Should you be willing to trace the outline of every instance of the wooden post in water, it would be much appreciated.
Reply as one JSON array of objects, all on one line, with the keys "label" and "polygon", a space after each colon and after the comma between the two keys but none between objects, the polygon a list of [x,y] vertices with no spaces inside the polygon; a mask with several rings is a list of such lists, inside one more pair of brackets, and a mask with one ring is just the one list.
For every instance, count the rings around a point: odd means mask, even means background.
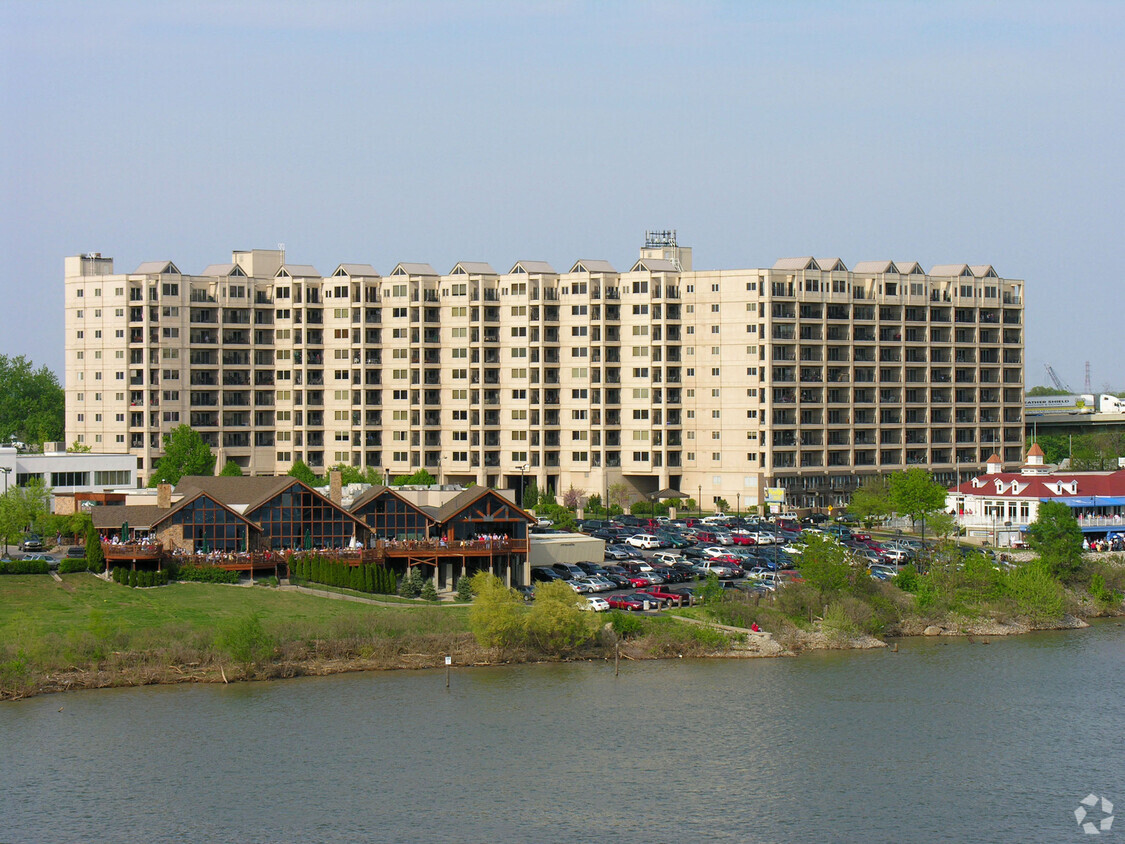
[{"label": "wooden post in water", "polygon": [[451,656],[446,655],[445,659],[446,671],[446,681],[445,686],[447,690],[450,688],[450,668],[452,660]]}]

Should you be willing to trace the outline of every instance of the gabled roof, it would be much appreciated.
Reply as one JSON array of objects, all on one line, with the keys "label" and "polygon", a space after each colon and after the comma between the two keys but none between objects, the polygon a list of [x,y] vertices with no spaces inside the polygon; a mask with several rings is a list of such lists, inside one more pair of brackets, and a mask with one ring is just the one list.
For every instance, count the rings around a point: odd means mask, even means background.
[{"label": "gabled roof", "polygon": [[348,263],[340,263],[333,273],[333,276],[366,277],[379,278],[379,275],[372,265],[368,264]]},{"label": "gabled roof", "polygon": [[[1112,472],[1103,473],[1093,472],[1058,472],[1047,474],[1029,474],[1008,472],[982,475],[972,478],[950,491],[955,493],[982,497],[1014,497],[1031,499],[1092,496],[1103,497],[1125,496],[1125,469]],[[996,493],[996,484],[999,480],[1003,489],[1002,493]],[[1072,485],[1076,492],[1068,492]],[[1018,484],[1012,489],[1013,481]]]},{"label": "gabled roof", "polygon": [[974,276],[978,278],[998,278],[998,275],[991,265],[975,265],[969,267]]},{"label": "gabled roof", "polygon": [[477,486],[468,488],[452,498],[440,507],[435,509],[425,508],[428,512],[432,512],[434,520],[440,524],[447,521],[480,499],[490,495],[502,501],[505,506],[509,507],[515,512],[523,516],[530,522],[535,522],[536,519],[514,503],[500,495],[490,488]]},{"label": "gabled roof", "polygon": [[[421,514],[432,521],[435,508],[421,506],[407,499],[391,486],[372,485],[353,500],[348,510],[353,516],[381,495],[388,494],[401,502],[411,509]],[[373,528],[378,526],[368,524]]]},{"label": "gabled roof", "polygon": [[487,262],[458,262],[449,274],[488,275],[497,275],[495,271]]},{"label": "gabled roof", "polygon": [[184,476],[175,487],[175,492],[183,494],[185,498],[193,496],[198,492],[205,492],[216,501],[240,513],[247,513],[263,502],[285,490],[295,482],[306,486],[291,476],[251,476],[235,477],[213,476]]},{"label": "gabled roof", "polygon": [[529,274],[544,274],[557,275],[557,273],[549,263],[544,261],[518,261],[508,273],[514,273],[521,272]]},{"label": "gabled roof", "polygon": [[779,259],[772,267],[776,270],[819,270],[820,267],[812,256],[806,256],[804,257]]},{"label": "gabled roof", "polygon": [[170,261],[151,261],[140,264],[133,274],[181,274],[177,267]]},{"label": "gabled roof", "polygon": [[311,265],[283,264],[275,274],[275,277],[306,278],[321,278],[320,273]]},{"label": "gabled roof", "polygon": [[853,272],[857,274],[875,274],[898,273],[899,269],[895,263],[891,261],[880,260],[878,261],[864,261],[856,263],[853,268]]},{"label": "gabled roof", "polygon": [[229,275],[238,265],[229,262],[224,264],[212,264],[204,268],[200,275],[204,276],[219,277],[224,277]]},{"label": "gabled roof", "polygon": [[925,275],[924,271],[918,262],[914,261],[897,261],[894,262],[898,272],[903,275]]},{"label": "gabled roof", "polygon": [[630,272],[644,271],[653,272],[678,272],[680,271],[672,261],[664,259],[641,258],[633,266]]},{"label": "gabled roof", "polygon": [[583,272],[592,274],[605,273],[615,273],[617,272],[610,262],[604,260],[584,259],[579,259],[571,268],[569,272],[573,273],[578,272]]},{"label": "gabled roof", "polygon": [[399,262],[391,272],[391,276],[438,276],[439,274],[427,263],[421,263]]},{"label": "gabled roof", "polygon": [[835,271],[847,271],[847,267],[841,259],[833,257],[827,258],[816,259],[816,262],[821,270],[830,272]]},{"label": "gabled roof", "polygon": [[931,268],[929,275],[937,277],[944,277],[971,276],[972,273],[967,264],[950,264],[948,265],[938,265]]},{"label": "gabled roof", "polygon": [[236,510],[204,492],[198,492],[193,495],[186,496],[167,509],[161,510],[165,514],[162,518],[158,518],[151,524],[154,528],[174,514],[202,499],[210,501],[233,515],[241,521],[254,528],[260,530],[260,525],[247,518]]}]

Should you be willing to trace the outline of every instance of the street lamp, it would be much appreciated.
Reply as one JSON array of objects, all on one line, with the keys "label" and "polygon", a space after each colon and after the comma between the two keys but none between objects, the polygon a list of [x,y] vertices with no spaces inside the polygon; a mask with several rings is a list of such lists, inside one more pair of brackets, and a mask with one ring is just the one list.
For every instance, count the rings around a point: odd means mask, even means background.
[{"label": "street lamp", "polygon": [[740,518],[740,493],[736,493],[736,518]]},{"label": "street lamp", "polygon": [[702,518],[702,488],[700,484],[697,491],[698,497],[697,502],[698,500],[699,517]]},{"label": "street lamp", "polygon": [[525,463],[519,467],[521,473],[520,488],[518,506],[523,507],[524,494],[525,490],[525,472],[529,469],[529,465]]}]

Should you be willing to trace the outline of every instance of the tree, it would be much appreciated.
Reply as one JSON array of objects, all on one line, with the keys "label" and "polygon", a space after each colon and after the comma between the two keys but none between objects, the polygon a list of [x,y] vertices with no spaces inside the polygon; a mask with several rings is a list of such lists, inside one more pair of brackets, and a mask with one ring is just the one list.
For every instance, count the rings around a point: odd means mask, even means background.
[{"label": "tree", "polygon": [[49,513],[49,505],[51,493],[40,478],[32,478],[26,485],[10,487],[8,491],[0,497],[0,533],[9,542],[18,542],[21,535],[34,527],[41,517]]},{"label": "tree", "polygon": [[870,524],[875,520],[887,516],[891,510],[887,481],[884,477],[876,475],[866,478],[854,492],[848,505],[848,511],[865,523]]},{"label": "tree", "polygon": [[65,432],[65,405],[64,392],[54,374],[44,366],[34,370],[30,361],[22,355],[11,357],[0,355],[0,440],[7,442],[12,438],[30,444],[62,440]]},{"label": "tree", "polygon": [[437,479],[425,469],[421,469],[410,475],[404,475],[396,476],[393,482],[393,486],[431,486],[437,484]]},{"label": "tree", "polygon": [[576,510],[582,506],[585,493],[572,486],[566,490],[563,496],[563,506],[571,510]]},{"label": "tree", "polygon": [[521,507],[526,510],[534,510],[539,500],[539,495],[536,482],[533,478],[525,484],[521,499]]},{"label": "tree", "polygon": [[519,596],[497,577],[485,571],[480,571],[474,575],[471,582],[474,599],[469,611],[469,624],[475,638],[482,647],[492,647],[505,650],[521,646],[526,642],[526,614]]},{"label": "tree", "polygon": [[90,453],[93,449],[88,445],[81,443],[76,440],[76,441],[67,448],[67,453]]},{"label": "tree", "polygon": [[824,537],[813,534],[807,537],[805,550],[801,552],[798,567],[805,582],[814,588],[826,593],[835,593],[843,591],[848,586],[851,569],[844,547],[837,543]]},{"label": "tree", "polygon": [[723,497],[716,497],[714,500],[714,505],[717,512],[725,514],[729,511],[729,504]]},{"label": "tree", "polygon": [[1065,396],[1071,394],[1066,390],[1043,386],[1036,386],[1031,388],[1026,392],[1026,396],[1030,397]]},{"label": "tree", "polygon": [[624,512],[625,508],[629,501],[629,486],[622,482],[618,482],[609,486],[608,491],[608,499],[611,510],[615,508],[619,513]]},{"label": "tree", "polygon": [[220,472],[220,476],[229,477],[240,477],[244,475],[241,468],[233,459],[229,459],[225,464]]},{"label": "tree", "polygon": [[104,558],[98,533],[91,524],[87,531],[85,544],[86,548],[86,557],[88,570],[96,572],[100,572],[103,568]]},{"label": "tree", "polygon": [[303,460],[297,460],[290,469],[287,474],[299,480],[309,486],[314,487],[320,485],[320,479],[308,466]]},{"label": "tree", "polygon": [[956,516],[943,510],[936,511],[929,515],[928,520],[929,526],[934,535],[944,538],[954,534],[958,531],[958,524]]},{"label": "tree", "polygon": [[161,483],[175,484],[185,475],[210,475],[214,472],[215,456],[210,447],[194,429],[185,424],[181,424],[163,437],[164,455],[158,462],[149,481],[149,486],[154,487]]},{"label": "tree", "polygon": [[1064,580],[1074,575],[1081,564],[1082,552],[1082,533],[1070,507],[1061,502],[1045,502],[1040,504],[1036,520],[1028,526],[1028,543],[1054,576]]},{"label": "tree", "polygon": [[919,468],[914,468],[890,476],[888,498],[892,508],[897,513],[910,516],[913,523],[923,520],[922,532],[924,537],[926,515],[936,510],[944,509],[948,490],[941,484],[936,482],[926,470]]}]

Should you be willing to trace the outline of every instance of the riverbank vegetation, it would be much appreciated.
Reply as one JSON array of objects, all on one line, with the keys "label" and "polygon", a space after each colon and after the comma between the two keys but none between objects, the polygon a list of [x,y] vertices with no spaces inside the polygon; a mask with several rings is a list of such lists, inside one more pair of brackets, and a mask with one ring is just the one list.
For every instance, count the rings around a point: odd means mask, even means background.
[{"label": "riverbank vegetation", "polygon": [[[266,586],[177,582],[161,588],[133,588],[81,573],[63,575],[60,582],[44,575],[14,575],[3,578],[0,606],[0,700],[71,689],[195,681],[208,682],[292,677],[354,670],[439,667],[449,654],[457,665],[490,664],[564,658],[613,658],[613,638],[593,618],[558,596],[548,596],[526,628],[526,637],[503,647],[481,644],[471,630],[468,606],[378,597],[348,602]],[[624,658],[706,654],[729,646],[729,637],[707,630],[700,632],[669,619],[629,619],[641,625],[620,636]],[[516,611],[528,618],[531,611],[517,600]],[[359,598],[360,592],[331,588]],[[400,602],[391,606],[374,604],[386,600]]]}]

